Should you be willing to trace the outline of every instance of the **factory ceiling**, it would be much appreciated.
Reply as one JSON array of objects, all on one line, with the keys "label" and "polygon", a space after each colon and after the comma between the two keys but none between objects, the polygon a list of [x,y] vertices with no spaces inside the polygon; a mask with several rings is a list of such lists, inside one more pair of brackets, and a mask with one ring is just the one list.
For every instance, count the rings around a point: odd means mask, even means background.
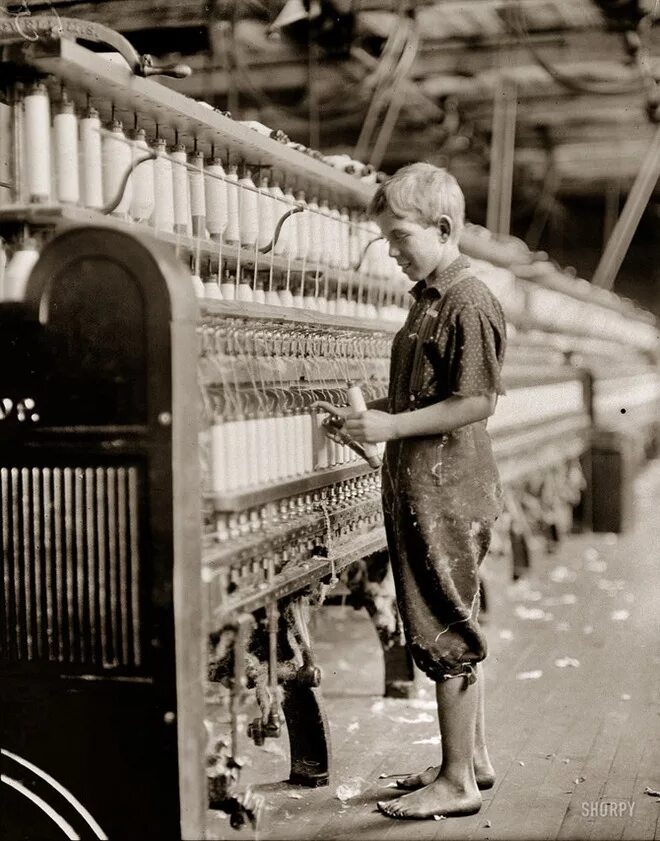
[{"label": "factory ceiling", "polygon": [[655,129],[656,81],[660,74],[660,3],[629,0],[441,0],[405,3],[388,0],[208,0],[66,2],[34,0],[26,5],[35,15],[56,7],[60,14],[102,22],[124,33],[140,51],[186,60],[195,71],[188,80],[163,82],[185,93],[231,111],[234,117],[259,121],[285,132],[291,139],[336,154],[347,153],[387,170],[419,158],[449,165],[473,191],[486,193],[494,103],[508,91],[517,94],[515,171],[518,184],[551,184],[555,193],[601,195],[613,187],[624,192],[633,180]]}]

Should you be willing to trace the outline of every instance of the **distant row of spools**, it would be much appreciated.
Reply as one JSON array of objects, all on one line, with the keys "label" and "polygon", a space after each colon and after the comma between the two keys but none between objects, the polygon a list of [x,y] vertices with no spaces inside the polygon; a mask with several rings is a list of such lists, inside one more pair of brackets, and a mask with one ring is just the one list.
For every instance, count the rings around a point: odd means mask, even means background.
[{"label": "distant row of spools", "polygon": [[202,277],[193,270],[192,278],[196,294],[200,298],[216,300],[253,302],[258,304],[303,309],[333,315],[390,321],[403,321],[407,315],[406,293],[400,289],[394,288],[385,289],[382,285],[375,289],[371,285],[338,278],[330,279],[326,276],[317,276],[313,273],[293,275],[282,272],[256,274],[249,270],[233,275],[227,270],[220,280],[216,272],[208,272]]},{"label": "distant row of spools", "polygon": [[[53,109],[47,86],[36,82],[25,95],[17,111],[23,115],[20,145],[20,200],[39,204],[58,203],[109,212],[125,220],[150,225],[156,232],[188,236],[254,251],[255,256],[265,262],[264,252],[296,261],[311,271],[318,267],[343,271],[354,270],[375,278],[393,278],[401,271],[388,254],[385,242],[378,239],[380,229],[359,210],[340,207],[281,182],[261,168],[257,178],[247,165],[231,164],[217,156],[207,157],[201,152],[181,144],[168,149],[165,139],[156,137],[150,144],[143,129],[135,128],[129,139],[122,123],[116,120],[104,127],[98,112],[91,106],[80,116],[65,91]],[[291,209],[303,209],[283,221],[276,243],[272,243],[279,222]]]}]

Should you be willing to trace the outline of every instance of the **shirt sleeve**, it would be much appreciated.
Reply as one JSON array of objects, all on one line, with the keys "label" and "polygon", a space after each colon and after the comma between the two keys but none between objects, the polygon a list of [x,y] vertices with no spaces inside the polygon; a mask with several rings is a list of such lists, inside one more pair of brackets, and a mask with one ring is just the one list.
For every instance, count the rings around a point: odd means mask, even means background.
[{"label": "shirt sleeve", "polygon": [[463,308],[456,314],[448,345],[450,391],[453,395],[464,397],[494,394],[502,395],[506,393],[501,378],[501,370],[506,339],[504,322],[500,327],[478,306],[470,305]]}]

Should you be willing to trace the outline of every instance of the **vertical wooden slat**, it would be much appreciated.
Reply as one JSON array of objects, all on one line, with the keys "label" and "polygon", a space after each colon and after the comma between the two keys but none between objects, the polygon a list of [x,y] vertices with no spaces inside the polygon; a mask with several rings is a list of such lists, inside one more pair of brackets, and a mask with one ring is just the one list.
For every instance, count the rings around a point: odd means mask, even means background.
[{"label": "vertical wooden slat", "polygon": [[0,520],[2,532],[2,551],[4,606],[6,649],[7,657],[11,657],[11,643],[13,634],[10,616],[10,611],[13,604],[12,581],[12,574],[10,568],[10,546],[9,539],[11,531],[9,512],[9,473],[7,468],[0,468],[0,494],[1,498],[0,515]]},{"label": "vertical wooden slat", "polygon": [[75,563],[74,548],[76,542],[75,519],[75,507],[76,503],[74,489],[74,471],[69,468],[64,468],[64,501],[65,523],[65,551],[67,575],[67,596],[69,651],[69,659],[72,663],[79,657],[79,645],[76,645],[76,613],[77,601],[76,597],[77,573],[77,567]]},{"label": "vertical wooden slat", "polygon": [[57,613],[58,639],[58,660],[62,662],[65,658],[65,614],[69,619],[66,629],[67,647],[70,651],[70,638],[72,619],[69,594],[71,583],[68,567],[70,563],[70,557],[62,555],[62,522],[66,516],[66,512],[62,496],[62,469],[55,467],[53,471],[53,524],[54,540],[56,609]]},{"label": "vertical wooden slat", "polygon": [[108,632],[107,615],[107,582],[106,539],[107,535],[106,526],[106,509],[105,472],[103,468],[96,468],[96,486],[95,497],[98,564],[98,588],[100,631],[102,659],[104,666],[112,666],[112,657]]},{"label": "vertical wooden slat", "polygon": [[55,621],[55,608],[53,600],[53,579],[52,550],[52,509],[51,486],[51,469],[43,468],[38,474],[36,484],[41,485],[40,492],[43,503],[42,507],[43,517],[43,536],[42,540],[43,550],[47,646],[49,659],[53,660],[57,658],[55,653],[56,641],[59,631]]},{"label": "vertical wooden slat", "polygon": [[118,468],[117,475],[118,503],[117,502],[118,518],[119,573],[120,587],[120,602],[122,637],[122,662],[127,665],[130,659],[129,642],[130,638],[129,631],[129,615],[128,602],[129,598],[127,561],[128,547],[126,476],[126,468]]},{"label": "vertical wooden slat", "polygon": [[78,626],[75,632],[78,636],[79,657],[82,662],[86,661],[88,647],[86,643],[87,639],[87,626],[85,620],[85,567],[84,544],[84,474],[82,469],[76,468],[74,472],[74,494],[75,516],[73,524],[74,528],[75,547],[76,591]]},{"label": "vertical wooden slat", "polygon": [[92,468],[85,468],[85,534],[87,578],[87,600],[89,615],[89,623],[91,643],[90,659],[93,663],[98,655],[98,648],[99,640],[97,611],[98,605],[96,557],[96,533],[94,511],[94,472]]},{"label": "vertical wooden slat", "polygon": [[138,506],[137,473],[136,468],[129,468],[128,472],[129,486],[129,508],[130,550],[129,555],[130,563],[132,634],[133,642],[133,660],[136,666],[141,665],[141,654],[139,573],[140,569],[139,558],[139,517]]},{"label": "vertical wooden slat", "polygon": [[112,649],[115,662],[125,662],[121,656],[119,646],[119,640],[118,625],[120,613],[120,607],[117,590],[117,583],[119,571],[118,566],[117,541],[116,477],[116,469],[111,467],[106,472],[107,500],[108,569],[109,573],[110,619],[110,626]]},{"label": "vertical wooden slat", "polygon": [[25,612],[22,608],[22,578],[20,560],[20,525],[19,502],[19,472],[17,468],[11,468],[11,522],[10,531],[12,535],[12,550],[15,606],[17,656],[20,659],[26,656],[26,647]]},{"label": "vertical wooden slat", "polygon": [[32,514],[27,527],[32,537],[32,563],[34,578],[34,591],[36,638],[36,655],[41,659],[44,655],[44,602],[42,564],[41,554],[42,550],[42,533],[40,487],[40,470],[33,467],[28,479],[32,500]]},{"label": "vertical wooden slat", "polygon": [[29,479],[29,470],[22,467],[20,475],[21,513],[22,518],[18,522],[21,536],[22,552],[22,574],[25,604],[25,624],[27,647],[27,658],[32,661],[34,654],[33,619],[33,586],[31,566],[31,529]]}]

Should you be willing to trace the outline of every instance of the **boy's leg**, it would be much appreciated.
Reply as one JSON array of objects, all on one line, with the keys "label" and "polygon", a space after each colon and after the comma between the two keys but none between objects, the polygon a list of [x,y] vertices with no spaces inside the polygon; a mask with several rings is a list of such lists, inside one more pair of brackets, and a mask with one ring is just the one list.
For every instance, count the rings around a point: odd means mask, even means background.
[{"label": "boy's leg", "polygon": [[495,783],[495,773],[487,749],[485,727],[485,688],[483,670],[481,664],[477,664],[477,677],[478,699],[475,732],[474,765],[475,775],[479,789],[490,789]]},{"label": "boy's leg", "polygon": [[378,803],[379,810],[390,816],[404,818],[429,818],[435,815],[457,815],[474,814],[481,807],[481,798],[474,775],[473,761],[478,702],[479,698],[478,681],[468,686],[463,678],[451,678],[437,683],[438,716],[443,740],[443,758],[439,775],[431,784],[391,801],[382,801]]},{"label": "boy's leg", "polygon": [[[484,683],[482,666],[477,664],[477,681],[478,693],[477,712],[475,728],[474,769],[477,784],[480,789],[487,789],[493,786],[495,778],[494,770],[489,757],[485,737]],[[430,784],[437,778],[441,770],[441,765],[431,766],[421,773],[410,775],[397,780],[398,787],[408,790],[414,790]]]}]

